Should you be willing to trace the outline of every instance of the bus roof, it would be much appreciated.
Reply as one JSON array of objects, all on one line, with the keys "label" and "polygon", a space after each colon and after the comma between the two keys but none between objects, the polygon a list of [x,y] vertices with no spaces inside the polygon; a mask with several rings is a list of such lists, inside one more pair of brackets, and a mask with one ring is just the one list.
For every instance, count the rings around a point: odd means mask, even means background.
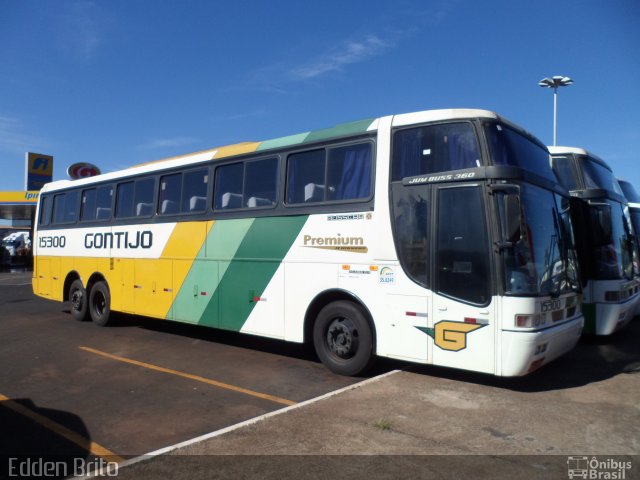
[{"label": "bus roof", "polygon": [[549,146],[547,147],[552,156],[553,155],[573,154],[578,155],[587,156],[591,159],[600,164],[610,171],[612,171],[612,169],[603,159],[589,151],[583,148],[576,147],[556,146]]},{"label": "bus roof", "polygon": [[486,118],[499,120],[531,136],[528,132],[491,111],[479,109],[437,109],[403,114],[387,117],[374,118],[339,124],[333,127],[286,136],[259,142],[244,142],[205,150],[188,154],[156,160],[140,164],[124,169],[88,178],[76,180],[60,180],[46,184],[42,189],[42,193],[49,191],[84,185],[168,169],[181,166],[196,165],[200,163],[245,154],[285,147],[312,143],[324,140],[341,138],[376,131],[381,118],[391,118],[393,127],[436,121],[475,118]]}]

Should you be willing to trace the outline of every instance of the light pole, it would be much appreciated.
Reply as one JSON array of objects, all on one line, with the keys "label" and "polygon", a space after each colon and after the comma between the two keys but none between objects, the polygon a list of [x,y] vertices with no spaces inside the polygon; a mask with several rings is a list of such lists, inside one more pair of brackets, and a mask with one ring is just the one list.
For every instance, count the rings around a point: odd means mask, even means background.
[{"label": "light pole", "polygon": [[557,91],[558,87],[569,86],[574,82],[571,78],[564,76],[554,76],[551,78],[544,78],[539,82],[539,86],[547,88],[553,88],[554,92],[554,111],[553,134],[553,145],[556,146],[557,134]]}]

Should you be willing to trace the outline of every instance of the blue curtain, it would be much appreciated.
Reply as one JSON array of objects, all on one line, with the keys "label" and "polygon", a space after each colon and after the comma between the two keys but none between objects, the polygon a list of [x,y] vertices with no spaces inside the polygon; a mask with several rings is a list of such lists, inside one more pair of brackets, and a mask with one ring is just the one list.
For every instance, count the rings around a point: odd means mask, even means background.
[{"label": "blue curtain", "polygon": [[473,132],[469,126],[465,125],[461,128],[451,128],[447,135],[447,139],[449,160],[449,164],[445,170],[454,170],[472,168],[477,168],[476,161],[479,157],[477,146]]},{"label": "blue curtain", "polygon": [[422,166],[423,155],[422,154],[422,135],[414,130],[406,132],[398,132],[395,137],[396,145],[394,149],[394,157],[392,177],[392,181],[397,181],[403,178],[420,175],[423,171]]},{"label": "blue curtain", "polygon": [[371,146],[367,144],[350,147],[346,148],[342,166],[342,171],[336,186],[335,199],[337,200],[363,198],[368,197],[370,193],[372,160],[371,155]]}]

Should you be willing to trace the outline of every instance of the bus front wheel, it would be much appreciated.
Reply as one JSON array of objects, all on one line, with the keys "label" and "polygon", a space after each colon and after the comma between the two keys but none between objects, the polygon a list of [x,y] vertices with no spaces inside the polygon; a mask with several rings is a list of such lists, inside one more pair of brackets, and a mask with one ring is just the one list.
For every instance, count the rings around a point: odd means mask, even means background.
[{"label": "bus front wheel", "polygon": [[88,319],[88,302],[87,293],[80,279],[75,279],[69,287],[68,298],[70,302],[70,313],[75,320],[84,321]]},{"label": "bus front wheel", "polygon": [[91,289],[89,299],[89,310],[92,321],[97,325],[101,326],[105,326],[109,323],[110,315],[110,291],[105,281],[97,281]]},{"label": "bus front wheel", "polygon": [[372,365],[374,358],[372,334],[371,328],[365,314],[360,306],[350,301],[336,301],[324,307],[317,316],[313,331],[313,340],[316,353],[324,365],[333,372],[341,375],[354,376],[364,372]]}]

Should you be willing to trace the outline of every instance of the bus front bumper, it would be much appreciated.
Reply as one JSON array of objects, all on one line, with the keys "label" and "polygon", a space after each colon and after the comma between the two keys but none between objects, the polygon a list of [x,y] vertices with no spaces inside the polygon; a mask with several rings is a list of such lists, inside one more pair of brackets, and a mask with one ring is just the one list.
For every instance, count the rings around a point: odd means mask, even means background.
[{"label": "bus front bumper", "polygon": [[583,308],[585,315],[585,333],[594,335],[603,336],[609,335],[622,328],[633,318],[636,312],[636,305],[639,299],[640,294],[637,294],[622,303],[605,303],[585,304]]},{"label": "bus front bumper", "polygon": [[585,318],[581,315],[565,323],[538,331],[526,332],[507,330],[501,331],[502,349],[502,367],[501,376],[522,376],[530,373],[573,349],[581,335]]}]

